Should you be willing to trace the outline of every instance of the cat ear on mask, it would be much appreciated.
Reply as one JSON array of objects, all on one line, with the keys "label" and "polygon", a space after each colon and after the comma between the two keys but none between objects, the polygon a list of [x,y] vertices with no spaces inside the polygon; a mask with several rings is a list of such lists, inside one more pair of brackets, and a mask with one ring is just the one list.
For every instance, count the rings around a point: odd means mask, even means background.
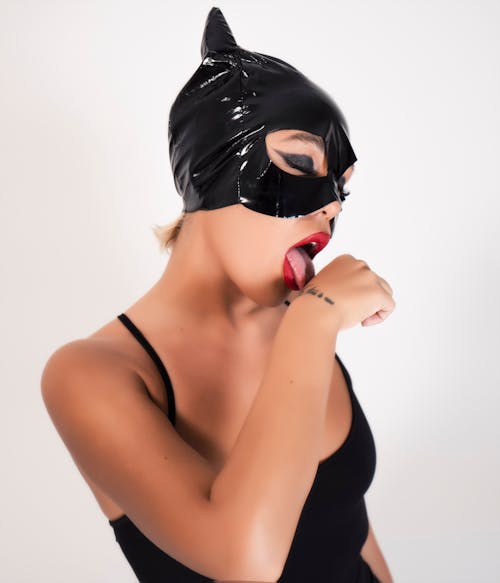
[{"label": "cat ear on mask", "polygon": [[209,51],[224,52],[229,52],[233,51],[239,47],[235,40],[230,28],[225,18],[220,9],[216,7],[212,7],[207,17],[202,37],[201,50],[201,56],[203,60],[206,57]]}]

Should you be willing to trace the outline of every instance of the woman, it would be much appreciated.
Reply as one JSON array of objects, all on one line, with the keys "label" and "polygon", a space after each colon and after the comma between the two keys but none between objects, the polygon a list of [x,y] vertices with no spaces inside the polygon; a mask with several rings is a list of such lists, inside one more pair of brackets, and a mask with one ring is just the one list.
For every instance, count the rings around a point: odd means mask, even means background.
[{"label": "woman", "polygon": [[176,187],[184,202],[180,222],[157,232],[164,246],[173,252],[162,277],[128,309],[88,337],[64,345],[51,356],[42,375],[42,393],[51,418],[105,514],[126,557],[140,582],[173,581],[392,582],[392,578],[369,525],[363,496],[375,471],[375,449],[372,434],[335,347],[338,332],[361,322],[364,326],[382,321],[395,308],[389,284],[350,254],[338,257],[316,275],[311,258],[329,242],[345,195],[342,188],[352,174],[356,157],[348,141],[345,119],[332,99],[287,62],[239,48],[219,8],[209,10],[201,48],[202,62],[171,106],[169,121],[169,150]]}]

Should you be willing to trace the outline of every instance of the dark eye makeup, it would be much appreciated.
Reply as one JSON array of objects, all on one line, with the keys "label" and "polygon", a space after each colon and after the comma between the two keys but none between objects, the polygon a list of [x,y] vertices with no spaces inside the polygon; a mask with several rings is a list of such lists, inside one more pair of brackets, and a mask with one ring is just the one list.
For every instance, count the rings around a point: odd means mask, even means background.
[{"label": "dark eye makeup", "polygon": [[[276,150],[286,163],[291,167],[302,172],[307,175],[312,176],[318,176],[318,173],[314,169],[314,161],[312,157],[302,154],[287,153]],[[351,192],[345,190],[345,177],[341,176],[337,182],[338,187],[342,202]]]},{"label": "dark eye makeup", "polygon": [[317,174],[314,169],[314,162],[313,158],[307,155],[301,154],[289,154],[281,151],[277,151],[283,159],[289,166],[306,174],[316,176]]}]

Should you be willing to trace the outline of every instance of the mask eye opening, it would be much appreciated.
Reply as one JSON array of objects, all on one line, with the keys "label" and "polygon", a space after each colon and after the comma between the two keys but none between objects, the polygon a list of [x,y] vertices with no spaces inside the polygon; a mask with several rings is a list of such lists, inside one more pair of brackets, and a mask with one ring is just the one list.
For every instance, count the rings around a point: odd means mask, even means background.
[{"label": "mask eye opening", "polygon": [[[328,165],[327,150],[324,138],[321,136],[302,129],[276,128],[267,131],[264,137],[265,150],[267,156],[279,169],[288,174],[294,176],[298,175],[288,170],[290,168],[304,174],[300,175],[314,178],[323,176],[328,173]],[[305,167],[311,166],[306,159],[312,160],[314,172]],[[274,134],[278,134],[283,131],[281,139],[279,135],[275,138],[268,138]],[[300,162],[301,157],[304,158],[302,165]],[[294,157],[300,160],[294,162]]]}]

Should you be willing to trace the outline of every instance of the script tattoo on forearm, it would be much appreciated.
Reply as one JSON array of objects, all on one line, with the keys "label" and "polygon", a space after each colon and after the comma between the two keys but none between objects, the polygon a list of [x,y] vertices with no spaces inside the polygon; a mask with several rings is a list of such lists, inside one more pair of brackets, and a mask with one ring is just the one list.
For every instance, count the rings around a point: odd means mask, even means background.
[{"label": "script tattoo on forearm", "polygon": [[[308,294],[312,295],[319,299],[323,300],[331,305],[335,304],[334,300],[324,294],[324,293],[314,286],[305,286],[302,290],[298,291],[297,295],[296,295],[295,299],[303,295]],[[285,300],[286,305],[290,305],[289,301]]]}]

